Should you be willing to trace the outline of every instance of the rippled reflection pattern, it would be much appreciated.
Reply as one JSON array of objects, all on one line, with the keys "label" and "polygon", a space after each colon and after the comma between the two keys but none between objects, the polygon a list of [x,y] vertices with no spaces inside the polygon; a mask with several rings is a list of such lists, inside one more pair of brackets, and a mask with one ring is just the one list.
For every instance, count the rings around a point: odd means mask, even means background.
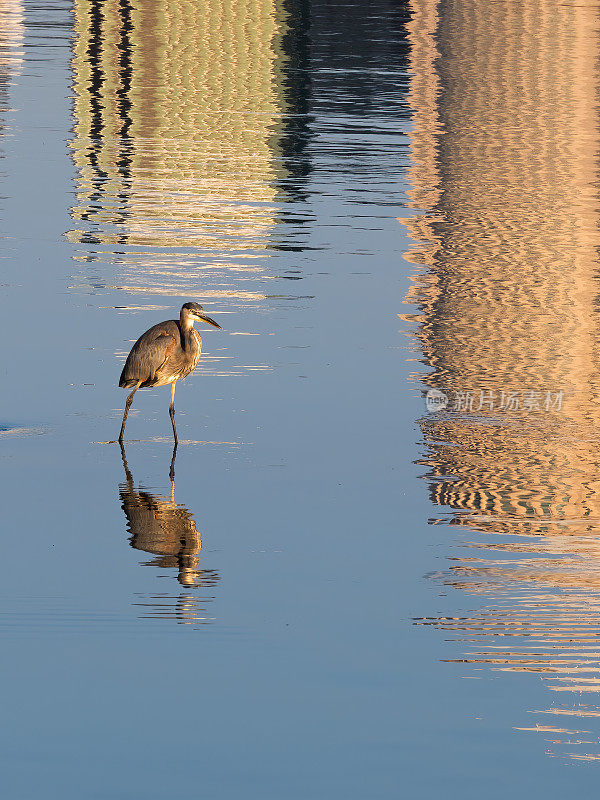
[{"label": "rippled reflection pattern", "polygon": [[14,68],[22,64],[23,56],[22,46],[24,33],[24,13],[22,0],[1,0],[0,5],[0,66]]},{"label": "rippled reflection pattern", "polygon": [[[9,93],[8,88],[14,74],[20,70],[23,60],[23,53],[22,49],[24,33],[23,5],[22,0],[0,0],[0,112],[4,112],[7,106]],[[0,116],[0,134],[4,132],[5,125],[3,120]]]},{"label": "rippled reflection pattern", "polygon": [[[125,514],[131,547],[156,556],[144,565],[177,571],[177,581],[187,589],[212,588],[220,578],[215,570],[200,569],[201,537],[191,513],[185,506],[175,503],[174,461],[175,450],[171,466],[171,492],[168,498],[152,493],[146,489],[135,487],[133,477],[127,462],[125,450],[120,447],[127,481],[119,485],[119,495],[122,508]],[[186,623],[206,623],[212,619],[207,616],[206,601],[213,599],[187,592],[181,595],[158,594],[147,600],[141,598],[136,604],[142,611],[141,618],[169,618]]]},{"label": "rippled reflection pattern", "polygon": [[[187,0],[110,0],[75,1],[76,39],[73,58],[75,135],[71,146],[77,170],[76,202],[72,210],[74,225],[67,238],[81,246],[78,258],[84,263],[79,278],[81,288],[104,280],[102,275],[92,276],[87,262],[111,259],[118,267],[113,277],[120,289],[133,293],[228,298],[230,305],[263,299],[264,293],[256,290],[256,278],[267,279],[268,246],[278,217],[277,195],[294,191],[288,178],[289,130],[300,128],[295,112],[303,107],[296,88],[287,81],[282,68],[289,62],[283,51],[298,43],[284,4],[270,0],[208,0],[201,6]],[[295,163],[301,175],[306,174],[305,158]],[[306,145],[298,135],[296,150]]]},{"label": "rippled reflection pattern", "polygon": [[[413,324],[428,372],[414,377],[451,394],[470,391],[476,401],[471,411],[438,411],[421,420],[431,500],[451,510],[451,522],[470,534],[469,554],[454,559],[439,581],[487,600],[483,608],[453,617],[418,621],[454,634],[468,650],[461,662],[541,675],[553,693],[547,709],[523,709],[543,715],[515,727],[543,732],[552,753],[584,759],[600,758],[600,724],[590,733],[590,718],[600,716],[600,649],[600,545],[599,328],[597,296],[599,230],[598,193],[599,5],[573,6],[556,2],[489,3],[479,0],[443,3],[413,0],[411,21],[412,193],[403,220],[415,242],[406,257],[419,266],[407,303],[417,306],[417,314],[402,315]],[[498,394],[502,391],[564,391],[562,410],[503,411],[476,403],[482,392]]]}]

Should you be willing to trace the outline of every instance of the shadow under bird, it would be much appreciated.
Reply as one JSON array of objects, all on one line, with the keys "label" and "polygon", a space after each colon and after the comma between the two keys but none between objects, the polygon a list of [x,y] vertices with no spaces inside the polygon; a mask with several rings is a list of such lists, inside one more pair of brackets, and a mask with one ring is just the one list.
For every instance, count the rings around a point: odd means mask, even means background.
[{"label": "shadow under bird", "polygon": [[221,329],[220,325],[204,313],[203,307],[199,303],[189,302],[182,306],[179,320],[169,320],[156,324],[142,335],[133,346],[128,356],[119,380],[119,388],[134,388],[127,398],[118,442],[122,443],[127,417],[136,391],[140,388],[156,387],[171,384],[171,397],[169,411],[176,446],[178,441],[175,423],[174,400],[176,382],[191,373],[198,363],[202,349],[202,339],[194,327],[194,322],[198,319],[212,326]]}]

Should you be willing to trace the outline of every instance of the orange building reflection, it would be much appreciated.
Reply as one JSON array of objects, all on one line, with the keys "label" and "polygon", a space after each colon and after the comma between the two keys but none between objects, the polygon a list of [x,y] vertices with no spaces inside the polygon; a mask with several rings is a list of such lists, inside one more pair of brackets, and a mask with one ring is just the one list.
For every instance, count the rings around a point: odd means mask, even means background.
[{"label": "orange building reflection", "polygon": [[[469,555],[455,560],[440,581],[487,600],[484,608],[456,618],[419,621],[454,632],[466,644],[477,643],[463,661],[489,664],[490,668],[537,672],[564,701],[567,692],[600,692],[600,657],[594,642],[600,622],[600,376],[600,329],[597,296],[600,236],[599,151],[599,3],[576,6],[559,3],[456,1],[413,0],[409,34],[411,45],[412,164],[410,202],[402,220],[414,242],[405,258],[418,266],[407,301],[418,312],[402,315],[413,326],[428,372],[413,377],[452,396],[461,391],[491,397],[505,391],[564,392],[562,409],[501,411],[487,403],[468,412],[436,412],[421,420],[431,501],[450,510],[451,523],[472,533]],[[576,758],[596,758],[600,753],[600,732],[580,734],[563,724],[565,715],[600,716],[600,705],[540,709],[557,714],[556,721],[520,726],[549,733],[555,750]]]}]

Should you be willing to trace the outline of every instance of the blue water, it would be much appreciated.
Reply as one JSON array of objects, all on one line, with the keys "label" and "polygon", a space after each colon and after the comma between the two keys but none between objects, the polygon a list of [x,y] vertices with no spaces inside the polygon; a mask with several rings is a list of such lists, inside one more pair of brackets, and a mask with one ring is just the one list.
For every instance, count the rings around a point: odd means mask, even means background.
[{"label": "blue water", "polygon": [[[415,83],[420,71],[420,4],[377,0],[371,3],[208,3],[204,16],[188,2],[9,2],[0,7],[0,217],[3,242],[0,287],[4,393],[0,422],[3,552],[0,580],[3,795],[7,797],[166,798],[187,794],[217,798],[386,798],[562,796],[566,790],[592,791],[599,733],[534,735],[517,729],[558,722],[531,713],[559,707],[543,679],[544,659],[536,655],[538,673],[489,669],[489,657],[467,655],[471,619],[492,608],[515,609],[505,587],[548,611],[531,574],[507,580],[501,571],[518,550],[486,554],[500,532],[510,542],[526,535],[522,527],[490,523],[477,503],[457,503],[432,489],[446,470],[462,481],[461,464],[483,495],[491,483],[469,463],[470,445],[489,419],[428,414],[421,394],[431,385],[453,390],[504,387],[503,369],[478,381],[456,333],[459,366],[453,371],[443,325],[461,318],[461,304],[442,292],[431,304],[413,294],[423,274],[450,276],[470,247],[482,264],[482,243],[455,209],[452,176],[439,143],[432,148],[450,210],[419,196],[420,130],[430,131]],[[184,301],[199,301],[224,330],[200,329],[205,348],[198,370],[176,389],[179,444],[173,485],[169,478],[172,450],[168,388],[138,392],[127,424],[124,465],[116,440],[125,398],[117,379],[132,342],[155,322],[176,316]],[[480,561],[495,558],[497,581],[474,594],[451,573],[468,545]],[[586,598],[570,595],[576,618],[588,616],[587,671],[596,670],[593,568],[579,566]],[[434,255],[409,256],[428,239],[396,219],[441,214]],[[499,485],[509,519],[519,517],[508,500],[528,492],[526,466]],[[580,726],[593,732],[595,700],[578,692],[559,697],[563,711],[591,710]],[[543,441],[563,418],[529,429],[519,416],[515,441]],[[557,484],[568,484],[574,468],[554,459]],[[452,98],[443,76],[432,97]],[[439,101],[450,140],[452,113]],[[464,292],[479,303],[476,276]],[[494,352],[493,363],[511,366],[509,355]],[[433,28],[442,48],[444,27],[444,18]],[[593,468],[574,483],[590,487]],[[556,258],[565,264],[571,234]],[[456,459],[439,455],[440,440]],[[562,660],[581,657],[581,644]]]}]

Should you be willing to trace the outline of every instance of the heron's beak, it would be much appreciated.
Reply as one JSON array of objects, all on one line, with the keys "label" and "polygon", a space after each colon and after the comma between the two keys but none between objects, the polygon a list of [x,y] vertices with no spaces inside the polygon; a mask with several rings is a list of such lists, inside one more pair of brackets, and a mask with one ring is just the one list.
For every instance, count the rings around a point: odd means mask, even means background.
[{"label": "heron's beak", "polygon": [[221,329],[221,326],[215,321],[213,319],[202,313],[195,313],[198,318],[212,326],[217,327],[215,328]]}]

